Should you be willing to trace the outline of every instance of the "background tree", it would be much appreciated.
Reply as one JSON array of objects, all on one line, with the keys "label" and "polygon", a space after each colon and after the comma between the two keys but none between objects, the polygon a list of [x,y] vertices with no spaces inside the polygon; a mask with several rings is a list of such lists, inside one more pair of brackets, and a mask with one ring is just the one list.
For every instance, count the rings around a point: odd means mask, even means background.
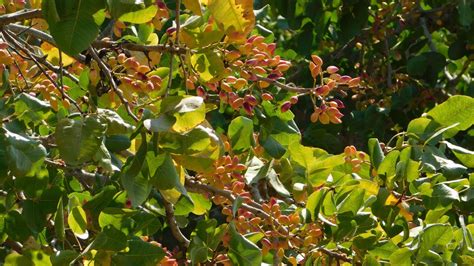
[{"label": "background tree", "polygon": [[0,96],[0,237],[2,241],[0,256],[6,265],[62,265],[77,264],[120,265],[233,264],[242,265],[281,264],[372,264],[473,264],[472,170],[474,166],[473,137],[472,41],[473,5],[467,1],[396,1],[388,3],[376,1],[178,0],[169,1],[87,0],[0,0]]}]

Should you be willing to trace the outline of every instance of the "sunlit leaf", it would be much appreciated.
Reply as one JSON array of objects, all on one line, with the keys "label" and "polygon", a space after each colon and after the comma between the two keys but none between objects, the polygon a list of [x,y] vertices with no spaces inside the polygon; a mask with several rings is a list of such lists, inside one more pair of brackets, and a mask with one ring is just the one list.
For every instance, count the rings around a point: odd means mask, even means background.
[{"label": "sunlit leaf", "polygon": [[255,18],[253,10],[253,0],[209,0],[208,7],[215,20],[220,24],[221,24],[227,35],[233,39],[240,39],[248,34],[253,28],[255,24]]}]

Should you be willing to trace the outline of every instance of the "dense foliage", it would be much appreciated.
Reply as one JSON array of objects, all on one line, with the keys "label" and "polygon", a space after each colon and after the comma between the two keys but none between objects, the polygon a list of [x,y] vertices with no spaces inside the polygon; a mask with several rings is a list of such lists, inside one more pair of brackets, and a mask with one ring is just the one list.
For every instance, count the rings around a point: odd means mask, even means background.
[{"label": "dense foliage", "polygon": [[474,87],[472,79],[474,5],[468,1],[438,1],[300,0],[296,1],[276,0],[0,0],[0,119],[0,217],[1,259],[7,265],[166,265],[189,264],[258,265],[264,264],[310,265],[355,264],[359,265],[474,264]]}]

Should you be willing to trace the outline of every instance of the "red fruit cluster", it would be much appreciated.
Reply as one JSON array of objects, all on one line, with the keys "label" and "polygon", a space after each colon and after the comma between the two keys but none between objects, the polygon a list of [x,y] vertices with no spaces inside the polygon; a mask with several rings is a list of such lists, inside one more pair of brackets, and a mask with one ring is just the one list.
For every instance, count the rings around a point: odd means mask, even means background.
[{"label": "red fruit cluster", "polygon": [[116,58],[114,57],[109,58],[109,62],[112,67],[117,66],[117,70],[122,71],[118,75],[121,82],[120,86],[124,92],[131,91],[148,93],[148,92],[161,89],[161,85],[162,81],[161,77],[151,74],[151,70],[149,66],[142,64],[134,57],[127,57],[125,54],[121,53]]},{"label": "red fruit cluster", "polygon": [[338,108],[343,108],[344,106],[340,104],[339,105],[337,101],[331,101],[324,104],[319,107],[315,107],[315,109],[310,118],[311,122],[315,123],[319,121],[323,124],[327,124],[331,123],[338,124],[342,123],[342,119],[343,115],[339,110]]},{"label": "red fruit cluster", "polygon": [[7,13],[12,13],[20,10],[24,8],[25,8],[26,2],[26,0],[5,0],[2,2],[4,3],[0,5],[0,15]]},{"label": "red fruit cluster", "polygon": [[351,171],[355,173],[359,172],[361,168],[361,164],[368,158],[366,154],[365,153],[361,151],[357,151],[357,150],[353,145],[345,147],[344,151],[345,157],[345,161],[352,166],[352,170]]}]

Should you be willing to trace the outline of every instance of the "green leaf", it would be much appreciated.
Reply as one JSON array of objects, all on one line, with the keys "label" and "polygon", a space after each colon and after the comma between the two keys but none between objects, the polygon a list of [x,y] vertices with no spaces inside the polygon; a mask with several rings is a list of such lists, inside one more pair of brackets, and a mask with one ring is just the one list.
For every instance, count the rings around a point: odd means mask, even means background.
[{"label": "green leaf", "polygon": [[136,24],[142,24],[151,21],[158,11],[158,7],[154,4],[147,7],[146,6],[143,0],[107,0],[108,9],[113,18],[118,19],[124,22],[128,22]]},{"label": "green leaf", "polygon": [[307,199],[306,209],[308,209],[311,214],[312,221],[316,221],[319,214],[320,209],[323,203],[328,190],[325,188],[313,192]]},{"label": "green leaf", "polygon": [[72,208],[68,216],[68,223],[69,227],[74,233],[76,235],[81,238],[87,238],[87,219],[86,214],[82,207],[81,206],[77,206],[73,208]]},{"label": "green leaf", "polygon": [[251,119],[241,116],[240,116],[232,120],[228,128],[228,135],[232,148],[232,150],[238,154],[246,151],[251,148],[254,143],[254,139],[253,132],[254,131],[253,122]]},{"label": "green leaf", "polygon": [[253,243],[240,234],[236,230],[233,222],[229,224],[229,229],[231,240],[230,238],[229,251],[228,256],[234,264],[240,265],[257,266],[261,265],[262,259],[262,254],[260,249]]},{"label": "green leaf", "polygon": [[23,254],[13,253],[9,254],[5,259],[5,264],[3,265],[10,266],[23,265],[28,266],[32,265],[39,266],[49,266],[51,265],[50,256],[45,252],[41,250],[26,250]]},{"label": "green leaf", "polygon": [[441,142],[445,144],[463,164],[464,165],[470,168],[474,168],[474,151],[469,150],[446,141]]},{"label": "green leaf", "polygon": [[46,155],[46,150],[43,145],[41,145],[39,141],[33,140],[11,132],[4,128],[0,128],[0,150],[4,151],[5,160],[8,164],[8,167],[13,174],[19,177],[21,177],[32,173],[32,171],[41,166]]},{"label": "green leaf", "polygon": [[344,164],[344,159],[342,155],[330,155],[325,151],[319,148],[305,147],[298,143],[289,144],[289,158],[295,170],[295,174],[305,178],[312,186],[319,186],[325,183],[329,175],[335,166]]},{"label": "green leaf", "polygon": [[459,131],[465,130],[471,127],[474,123],[474,116],[472,115],[474,112],[474,100],[472,97],[460,95],[456,95],[451,97],[443,103],[437,106],[428,112],[428,116],[443,126],[449,126],[459,122],[459,125],[445,133],[445,137],[450,137],[455,135]]},{"label": "green leaf", "polygon": [[153,132],[166,132],[170,130],[172,126],[176,123],[176,119],[174,116],[167,114],[161,114],[155,119],[148,119],[143,122],[143,124],[145,128]]},{"label": "green leaf", "polygon": [[102,187],[100,192],[96,194],[89,200],[83,205],[83,208],[88,211],[98,214],[99,213],[112,202],[117,192],[117,188],[116,187],[112,185],[107,185],[109,186]]},{"label": "green leaf", "polygon": [[107,125],[107,129],[106,134],[109,135],[115,135],[132,133],[135,129],[135,127],[124,121],[115,111],[107,109],[98,109],[98,115],[104,119],[106,121]]},{"label": "green leaf", "polygon": [[441,246],[439,247],[446,246],[452,240],[453,236],[453,232],[451,226],[446,224],[433,224],[425,227],[424,231],[420,234],[421,240],[419,251],[419,256],[423,257],[427,255],[430,249],[436,246]]},{"label": "green leaf", "polygon": [[57,206],[57,210],[54,217],[54,229],[58,240],[63,241],[65,240],[65,232],[64,213],[64,207],[62,198],[60,198],[60,199]]},{"label": "green leaf", "polygon": [[192,211],[195,215],[203,215],[205,214],[211,209],[212,203],[211,201],[202,195],[198,193],[190,193],[192,192],[188,193],[191,198],[194,205],[194,207]]},{"label": "green leaf", "polygon": [[20,213],[17,211],[12,210],[8,212],[5,218],[5,223],[4,228],[5,232],[11,240],[22,242],[28,239],[28,237],[32,235],[32,232],[30,231],[28,226],[26,222]]},{"label": "green leaf", "polygon": [[374,256],[378,257],[382,259],[388,260],[391,255],[397,250],[400,248],[394,244],[391,240],[384,242],[383,244],[383,242],[377,244],[377,246],[373,249],[368,251],[368,253]]},{"label": "green leaf", "polygon": [[124,135],[113,135],[109,136],[105,136],[105,145],[107,149],[111,152],[118,152],[129,149],[131,145],[131,143],[130,138]]},{"label": "green leaf", "polygon": [[380,265],[380,264],[377,259],[378,258],[374,258],[376,257],[370,255],[366,255],[364,258],[364,261],[362,265],[365,266],[376,266]]},{"label": "green leaf", "polygon": [[206,108],[202,98],[194,96],[170,96],[161,101],[160,106],[160,115],[155,119],[148,119],[144,121],[144,126],[149,130],[155,132],[165,132],[171,129],[176,132],[184,133],[189,131],[199,125],[205,120]]},{"label": "green leaf", "polygon": [[247,166],[247,169],[244,175],[247,184],[257,184],[260,179],[264,179],[267,175],[269,170],[270,164],[264,164],[259,158],[255,157],[253,157],[250,161]]},{"label": "green leaf", "polygon": [[197,236],[196,236],[191,239],[191,242],[189,248],[189,255],[191,259],[192,264],[195,265],[204,262],[208,260],[208,249],[209,249],[202,239]]},{"label": "green leaf", "polygon": [[51,108],[50,104],[37,98],[25,93],[20,93],[15,99],[15,113],[19,119],[23,121],[27,124],[32,122],[36,125],[40,124],[42,120],[46,119],[51,113]]},{"label": "green leaf", "polygon": [[421,158],[423,166],[432,172],[439,170],[441,170],[444,175],[449,178],[456,178],[465,173],[467,169],[464,165],[458,164],[451,160],[447,158],[441,150],[435,147],[431,146],[426,146]]},{"label": "green leaf", "polygon": [[432,144],[429,142],[431,142],[435,143],[439,141],[438,139],[440,139],[443,133],[444,133],[449,130],[458,126],[459,124],[460,123],[455,123],[449,126],[445,127],[439,129],[425,141],[424,145],[428,145]]},{"label": "green leaf", "polygon": [[413,264],[411,259],[412,253],[409,248],[405,247],[402,248],[397,250],[391,255],[389,259],[391,265],[407,266],[411,266]]},{"label": "green leaf", "polygon": [[259,158],[253,157],[248,166],[244,176],[247,184],[253,184],[258,183],[259,180],[263,179],[267,179],[269,183],[277,193],[284,197],[290,197],[291,195],[290,193],[281,182],[276,172],[273,168],[273,160],[266,163],[262,162]]},{"label": "green leaf", "polygon": [[59,121],[55,133],[56,142],[62,159],[67,163],[71,165],[79,165],[88,161],[92,160],[93,157],[102,144],[102,141],[107,128],[97,116],[91,115],[79,120],[65,118]]},{"label": "green leaf", "polygon": [[142,240],[138,237],[134,237],[128,241],[128,252],[124,253],[119,253],[113,257],[113,261],[115,265],[138,265],[151,266],[158,265],[160,261],[164,258],[166,254],[162,248]]},{"label": "green leaf", "polygon": [[424,141],[430,137],[440,126],[440,125],[431,119],[429,119],[425,117],[420,117],[422,118],[417,118],[410,121],[407,128],[407,132],[413,134],[418,137],[421,141]]},{"label": "green leaf", "polygon": [[[219,42],[223,38],[225,34],[222,30],[217,29],[210,31],[205,31],[200,27],[192,28],[193,24],[193,21],[190,17],[185,23],[189,21],[189,25],[184,25],[180,33],[183,43],[184,43],[191,48],[199,48],[201,49],[214,43]],[[197,20],[198,23],[202,23],[202,20]],[[200,19],[202,17],[197,17]]]},{"label": "green leaf", "polygon": [[152,187],[149,181],[149,176],[148,165],[146,164],[147,142],[142,140],[143,141],[134,157],[128,160],[122,169],[121,181],[126,191],[128,196],[131,201],[133,207],[136,207],[143,203],[148,197]]},{"label": "green leaf", "polygon": [[113,227],[120,230],[127,228],[133,222],[130,217],[136,214],[137,212],[136,210],[128,209],[124,209],[118,208],[110,207],[106,208],[99,214],[98,221],[100,228]]},{"label": "green leaf", "polygon": [[400,154],[400,159],[396,166],[396,173],[397,179],[403,179],[409,181],[407,182],[412,182],[417,179],[419,175],[418,172],[419,165],[420,164],[415,161],[410,159],[411,155],[411,147],[407,148],[405,148]]},{"label": "green leaf", "polygon": [[175,166],[171,157],[169,153],[165,153],[155,156],[153,152],[148,152],[146,158],[149,168],[151,177],[150,181],[156,188],[161,189],[171,189],[181,185],[179,176]]},{"label": "green leaf", "polygon": [[108,227],[103,229],[103,231],[98,234],[95,239],[91,244],[90,248],[99,250],[120,251],[127,247],[127,239],[126,235],[122,232],[118,230],[113,227]]},{"label": "green leaf", "polygon": [[368,142],[368,146],[371,163],[373,166],[373,167],[377,169],[384,159],[384,154],[380,146],[379,140],[375,138],[371,138]]},{"label": "green leaf", "polygon": [[407,71],[410,75],[419,77],[423,75],[425,73],[427,66],[427,61],[425,56],[419,55],[420,56],[416,56],[409,59],[407,63]]},{"label": "green leaf", "polygon": [[391,187],[391,183],[396,174],[396,164],[400,153],[398,150],[394,150],[390,152],[389,152],[382,162],[380,164],[377,170],[377,173],[388,182]]},{"label": "green leaf", "polygon": [[215,52],[210,51],[203,53],[196,53],[191,56],[190,61],[191,65],[199,75],[201,80],[205,82],[212,81],[210,80],[217,79],[223,72],[225,67],[223,62],[219,54]]},{"label": "green leaf", "polygon": [[212,164],[221,156],[223,146],[220,139],[211,128],[206,127],[202,125],[200,125],[188,132],[183,134],[179,134],[171,132],[165,132],[160,134],[160,147],[165,151],[169,152],[177,163],[183,165],[185,168],[201,172],[208,172],[213,170]]},{"label": "green leaf", "polygon": [[131,0],[107,0],[107,7],[111,15],[114,19],[118,19],[119,18],[124,14],[144,9],[146,7],[143,0],[137,0],[139,1]]},{"label": "green leaf", "polygon": [[105,174],[106,173],[111,173],[115,171],[120,171],[120,169],[116,166],[112,164],[112,158],[110,154],[105,145],[105,141],[103,141],[100,146],[96,153],[93,157],[93,161],[97,163],[97,166],[102,168]]},{"label": "green leaf", "polygon": [[105,7],[105,0],[76,0],[72,1],[54,0],[44,0],[42,3],[43,16],[46,20],[49,26],[50,32],[59,48],[66,53],[74,56],[87,49],[97,36],[99,32],[98,26],[95,22],[93,16],[96,12]]},{"label": "green leaf", "polygon": [[363,189],[356,188],[346,197],[344,199],[337,207],[337,211],[340,213],[348,212],[348,211],[352,212],[353,215],[357,214],[358,211],[361,207],[364,202],[364,200],[365,190]]},{"label": "green leaf", "polygon": [[436,80],[439,72],[442,71],[446,64],[446,58],[442,54],[435,52],[426,52],[409,59],[407,63],[407,72],[411,75],[417,77],[422,77],[431,82]]},{"label": "green leaf", "polygon": [[59,250],[58,252],[54,253],[51,257],[51,263],[55,266],[69,266],[72,261],[79,255],[79,253],[73,250]]},{"label": "green leaf", "polygon": [[288,119],[281,117],[278,114],[263,120],[260,130],[260,136],[259,140],[261,144],[265,149],[265,151],[275,159],[280,159],[285,153],[287,148],[292,144],[301,141],[301,135],[298,127],[292,119]]},{"label": "green leaf", "polygon": [[472,5],[470,1],[466,0],[460,0],[458,4],[457,10],[458,10],[459,15],[458,19],[460,24],[465,27],[469,27],[472,23],[474,20],[474,11],[471,7]]},{"label": "green leaf", "polygon": [[431,195],[432,196],[428,198],[430,199],[424,199],[424,202],[426,202],[426,207],[431,209],[435,209],[439,207],[443,208],[454,202],[458,202],[460,201],[459,194],[457,191],[451,188],[445,184],[441,183],[434,186]]},{"label": "green leaf", "polygon": [[187,216],[192,212],[194,208],[194,204],[192,200],[189,199],[191,198],[185,197],[180,197],[178,201],[174,206],[175,208],[175,212],[174,210],[175,215],[179,217],[179,216],[183,217]]},{"label": "green leaf", "polygon": [[224,224],[217,226],[217,222],[214,218],[209,220],[202,220],[198,222],[195,232],[193,232],[189,249],[189,253],[193,264],[207,261],[209,257],[212,253],[218,246],[222,238],[226,231],[226,225]]}]

